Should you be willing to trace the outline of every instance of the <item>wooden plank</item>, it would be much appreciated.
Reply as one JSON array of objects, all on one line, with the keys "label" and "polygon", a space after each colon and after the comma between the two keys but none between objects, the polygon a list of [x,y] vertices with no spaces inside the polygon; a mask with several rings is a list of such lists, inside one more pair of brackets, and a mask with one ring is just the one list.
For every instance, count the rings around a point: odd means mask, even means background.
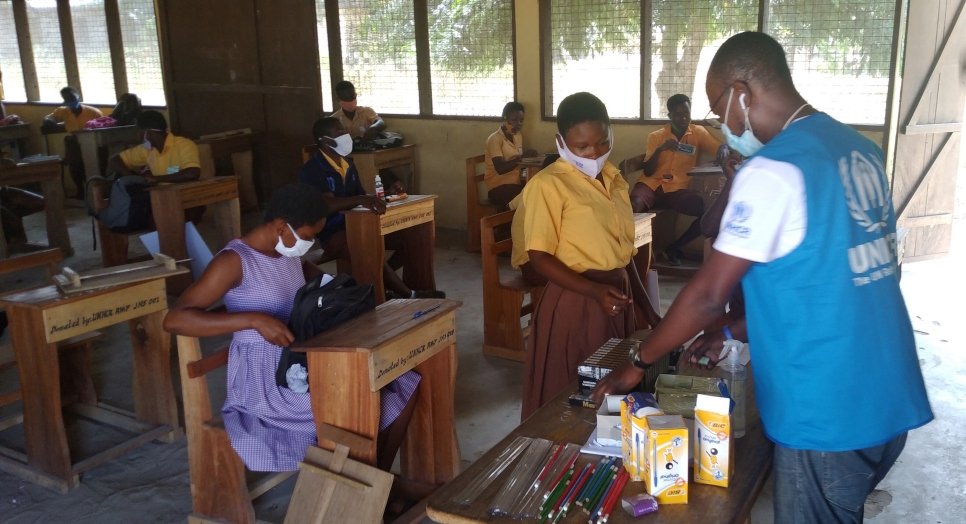
[{"label": "wooden plank", "polygon": [[57,249],[46,249],[41,251],[19,255],[0,260],[0,274],[15,272],[30,268],[42,266],[47,266],[48,276],[52,274],[51,268],[56,269],[58,263],[63,260],[63,254],[61,250]]},{"label": "wooden plank", "polygon": [[[154,262],[142,262],[134,264],[125,264],[94,270],[80,275],[83,279],[78,287],[63,282],[58,279],[58,287],[67,295],[87,292],[127,284],[148,281],[163,281],[167,278],[190,273],[190,269],[182,264],[171,270]],[[129,266],[140,266],[141,269],[119,273],[116,271]]]},{"label": "wooden plank", "polygon": [[456,324],[454,314],[441,315],[423,323],[419,328],[399,337],[391,343],[372,352],[370,357],[369,378],[371,391],[377,391],[394,380],[407,371],[415,367],[449,346],[455,343]]},{"label": "wooden plank", "polygon": [[282,472],[266,475],[249,486],[249,499],[254,500],[282,483],[295,474],[295,471],[285,471],[287,472]]},{"label": "wooden plank", "polygon": [[904,128],[903,133],[907,135],[926,134],[951,133],[961,132],[963,124],[960,122],[950,122],[948,123],[920,124],[916,125],[909,125]]},{"label": "wooden plank", "polygon": [[[400,458],[401,468],[407,479],[434,485],[440,485],[453,479],[460,472],[460,456],[455,430],[455,400],[454,395],[457,366],[455,338],[451,344],[415,368],[422,378],[417,393],[416,405],[404,440]],[[430,455],[424,452],[428,449],[434,450]]]},{"label": "wooden plank", "polygon": [[953,213],[940,213],[938,214],[904,218],[898,221],[897,227],[904,228],[921,228],[930,226],[951,224],[953,220]]},{"label": "wooden plank", "polygon": [[[314,351],[308,354],[308,369],[312,408],[317,428],[327,424],[360,435],[372,443],[368,446],[351,448],[350,457],[367,464],[376,464],[376,445],[380,415],[380,393],[371,391],[369,379],[369,359],[367,353],[325,352]],[[328,449],[336,449],[338,443],[323,438],[320,430],[318,446]]]},{"label": "wooden plank", "polygon": [[128,287],[124,287],[94,295],[84,300],[71,301],[45,309],[42,314],[43,328],[48,343],[57,342],[92,330],[104,328],[113,324],[167,309],[167,298],[164,280],[159,279]]},{"label": "wooden plank", "polygon": [[[435,206],[433,200],[417,199],[413,199],[412,195],[409,199],[387,206],[387,212],[380,216],[380,220],[381,234],[384,236],[403,229],[434,221]],[[431,198],[435,199],[435,195]]]},{"label": "wooden plank", "polygon": [[23,73],[26,94],[28,101],[40,101],[40,96],[39,85],[36,64],[34,59],[32,41],[29,29],[29,22],[27,14],[26,0],[13,0],[13,11],[19,50]]},{"label": "wooden plank", "polygon": [[138,435],[74,464],[72,470],[75,475],[79,474],[116,459],[139,447],[152,441],[160,439],[171,432],[172,428],[168,426],[159,426],[143,434]]},{"label": "wooden plank", "polygon": [[133,369],[132,378],[132,388],[136,415],[138,420],[170,426],[172,432],[164,439],[170,443],[182,436],[178,416],[178,409],[172,384],[170,360],[171,335],[162,328],[163,321],[168,309],[164,307],[129,321],[128,325],[131,336]]},{"label": "wooden plank", "polygon": [[147,424],[100,407],[79,403],[75,403],[65,407],[65,410],[92,421],[111,426],[133,434],[141,434],[152,430],[158,427],[157,425]]},{"label": "wooden plank", "polygon": [[[4,431],[12,427],[22,424],[23,420],[23,413],[19,413],[8,417],[0,419],[0,431]],[[20,400],[20,394],[19,389],[12,394],[5,395],[5,396],[16,395],[16,400]],[[9,403],[7,400],[0,399],[0,405],[5,405]]]},{"label": "wooden plank", "polygon": [[0,447],[0,470],[40,486],[61,494],[65,494],[73,487],[79,484],[79,477],[75,474],[67,481],[39,470],[26,464],[21,459],[8,457],[7,453],[11,450],[7,448]]},{"label": "wooden plank", "polygon": [[193,379],[203,376],[214,370],[227,365],[229,352],[227,347],[219,350],[214,353],[197,360],[187,363],[187,376]]}]

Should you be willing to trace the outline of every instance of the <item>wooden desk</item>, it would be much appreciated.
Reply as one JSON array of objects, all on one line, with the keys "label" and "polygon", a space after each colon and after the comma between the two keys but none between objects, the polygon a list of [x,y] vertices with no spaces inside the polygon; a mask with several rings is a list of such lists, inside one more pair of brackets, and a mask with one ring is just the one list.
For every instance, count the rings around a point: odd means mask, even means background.
[{"label": "wooden desk", "polygon": [[435,243],[434,202],[437,195],[409,195],[408,199],[388,204],[385,214],[378,215],[364,209],[346,210],[346,234],[351,257],[353,277],[360,283],[371,284],[375,287],[376,303],[382,303],[385,299],[385,289],[383,279],[383,267],[385,256],[384,235],[397,232],[402,236],[401,243],[406,247],[403,251],[403,281],[410,289],[429,290],[436,289],[433,254]]},{"label": "wooden desk", "polygon": [[691,177],[689,185],[689,189],[701,195],[706,209],[710,207],[720,194],[726,181],[726,178],[720,166],[712,164],[704,164],[693,167],[688,173]]},{"label": "wooden desk", "polygon": [[[9,314],[11,339],[18,365],[22,397],[24,435],[26,454],[7,448],[0,448],[0,469],[46,487],[63,492],[79,485],[79,475],[151,440],[166,438],[172,440],[181,436],[170,370],[170,335],[162,329],[162,321],[168,311],[164,278],[150,281],[98,290],[64,297],[53,285],[1,296],[0,304]],[[86,418],[108,424],[137,435],[128,441],[80,461],[72,461],[62,412],[61,383],[57,342],[125,321],[130,329],[133,354],[132,386],[135,411],[133,420],[116,408],[107,409],[94,398],[81,398],[68,408]],[[73,381],[90,380],[86,369],[80,369],[67,378]]]},{"label": "wooden desk", "polygon": [[[219,232],[221,246],[241,235],[240,212],[237,177],[229,176],[184,183],[158,184],[150,189],[152,212],[159,237],[160,252],[179,260],[188,258],[185,240],[185,227],[184,210],[201,206],[209,206],[208,214],[213,218]],[[168,284],[169,290],[174,294],[179,294],[192,282],[189,274],[170,278]]]},{"label": "wooden desk", "polygon": [[106,176],[107,163],[111,154],[118,152],[131,146],[141,144],[143,140],[143,131],[139,130],[136,126],[130,125],[87,130],[80,130],[73,133],[77,140],[84,164],[85,176],[88,180],[93,176]]},{"label": "wooden desk", "polygon": [[[7,186],[14,186],[32,183],[40,183],[42,192],[45,199],[46,227],[48,246],[60,248],[65,257],[73,255],[64,210],[65,200],[61,178],[61,167],[60,158],[51,159],[38,162],[17,164],[14,168],[0,169],[0,185]],[[0,258],[6,258],[9,254],[8,248],[4,235],[0,234]]]},{"label": "wooden desk", "polygon": [[381,169],[404,167],[408,169],[408,180],[405,174],[396,174],[406,185],[408,193],[417,193],[419,189],[418,172],[415,159],[416,145],[408,144],[403,146],[366,152],[353,152],[350,156],[353,160],[360,177],[360,181],[368,194],[375,194],[375,177]]},{"label": "wooden desk", "polygon": [[253,178],[253,158],[254,136],[250,129],[246,129],[204,136],[197,140],[198,148],[209,147],[214,166],[214,174],[218,176],[235,175],[239,180],[239,197],[242,210],[257,209],[258,201]]},{"label": "wooden desk", "polygon": [[[370,440],[365,448],[353,447],[349,457],[376,465],[376,445],[380,416],[380,389],[406,371],[414,369],[422,376],[417,393],[417,403],[401,452],[401,465],[403,478],[438,485],[454,478],[459,470],[459,453],[454,426],[454,391],[457,365],[455,312],[462,302],[442,299],[391,300],[368,312],[291,349],[308,353],[309,384],[314,417],[319,429],[325,424],[346,430]],[[334,443],[321,439],[320,447],[334,450]],[[416,312],[426,313],[414,319]]]},{"label": "wooden desk", "polygon": [[27,139],[30,137],[30,123],[21,123],[4,126],[0,126],[0,143],[7,142],[14,144],[16,153],[12,158],[17,161],[25,155]]},{"label": "wooden desk", "polygon": [[[647,523],[680,522],[744,522],[748,517],[756,499],[771,469],[773,444],[765,438],[753,399],[753,390],[749,388],[746,435],[736,440],[735,451],[736,464],[734,479],[728,488],[693,483],[693,465],[689,465],[689,502],[685,505],[662,505],[658,512],[645,517]],[[596,426],[596,410],[572,407],[566,401],[573,390],[568,390],[541,408],[469,467],[454,480],[440,488],[428,499],[427,514],[434,522],[460,524],[492,521],[487,515],[489,505],[509,474],[506,470],[501,477],[484,491],[472,505],[465,507],[453,502],[453,498],[472,480],[480,475],[517,436],[545,438],[557,442],[585,443]],[[610,523],[630,523],[642,521],[631,517],[618,506],[611,515]],[[623,492],[623,496],[644,492],[643,482],[629,482]],[[579,511],[569,513],[563,523],[587,522],[587,515]],[[596,462],[599,457],[582,454],[576,463],[578,468],[588,461]],[[693,448],[689,452],[689,460],[693,460]]]}]

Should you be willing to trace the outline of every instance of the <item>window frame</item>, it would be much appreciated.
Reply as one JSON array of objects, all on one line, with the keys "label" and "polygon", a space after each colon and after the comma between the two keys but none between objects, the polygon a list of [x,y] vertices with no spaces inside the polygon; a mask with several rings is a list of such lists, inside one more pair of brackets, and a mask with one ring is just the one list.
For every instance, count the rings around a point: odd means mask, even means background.
[{"label": "window frame", "polygon": [[[539,24],[540,70],[540,119],[545,122],[556,122],[556,118],[553,114],[553,71],[551,43],[551,0],[539,0],[538,12]],[[650,61],[652,46],[651,39],[644,36],[651,34],[651,29],[653,5],[651,0],[641,0],[641,86],[648,86],[641,89],[639,104],[642,116],[650,105],[651,78]],[[889,109],[894,99],[895,81],[898,49],[894,44],[890,51],[890,70],[888,74],[889,80],[885,103],[882,109],[882,124],[847,124],[852,128],[861,131],[885,132],[889,121]],[[662,125],[667,124],[667,119],[647,118],[641,117],[637,118],[613,117],[611,120],[619,124]],[[757,32],[768,26],[769,0],[758,0]],[[894,10],[893,43],[897,42],[897,35],[902,30],[899,23],[903,0],[896,0]]]},{"label": "window frame", "polygon": [[[380,116],[402,119],[429,119],[479,121],[502,121],[502,116],[437,114],[433,112],[432,93],[431,60],[429,37],[429,16],[427,0],[411,0],[413,5],[419,111],[418,113],[388,113],[380,111]],[[331,85],[335,86],[344,76],[339,6],[339,0],[324,0],[329,55],[329,73]],[[516,22],[516,0],[510,0],[511,16],[511,52],[513,101],[518,97],[517,81]],[[322,102],[327,100],[334,110],[339,107],[338,101],[334,93],[321,93]]]},{"label": "window frame", "polygon": [[[13,7],[14,17],[27,100],[23,103],[27,105],[58,106],[63,102],[41,99],[33,45],[28,22],[26,0],[9,0]],[[116,97],[129,92],[129,89],[121,28],[121,17],[118,0],[103,0],[108,37],[108,42]],[[74,37],[70,0],[56,0],[59,32],[61,37],[67,84],[78,88],[83,96],[84,87],[80,80],[79,68]],[[161,106],[145,105],[150,107],[163,109],[167,107],[167,93],[165,93],[166,104]],[[159,63],[163,79],[163,64]],[[160,23],[157,19],[157,10],[155,5],[156,17],[156,24]],[[94,103],[99,106],[113,104]],[[157,37],[161,48],[160,36]],[[15,100],[8,103],[20,103]]]}]

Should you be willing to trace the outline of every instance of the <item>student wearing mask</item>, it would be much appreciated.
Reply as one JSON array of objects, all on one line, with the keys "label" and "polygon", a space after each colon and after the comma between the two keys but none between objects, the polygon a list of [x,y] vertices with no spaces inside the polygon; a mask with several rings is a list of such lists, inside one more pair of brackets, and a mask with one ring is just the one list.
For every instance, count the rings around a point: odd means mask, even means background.
[{"label": "student wearing mask", "polygon": [[[315,122],[312,131],[318,148],[300,170],[299,181],[318,189],[329,212],[325,226],[317,236],[320,244],[327,255],[351,260],[346,234],[346,223],[343,212],[361,205],[376,214],[385,214],[386,202],[372,195],[367,195],[354,165],[348,157],[352,150],[352,139],[344,125],[336,117],[326,117]],[[400,298],[445,298],[444,293],[436,291],[418,291],[410,289],[388,263],[384,263],[383,277],[386,288]],[[385,238],[387,248],[398,251],[405,248],[397,235],[389,234]]]},{"label": "student wearing mask", "polygon": [[64,104],[45,117],[41,128],[46,132],[64,132],[69,133],[64,137],[65,153],[65,161],[70,169],[71,177],[77,189],[77,196],[82,198],[86,180],[84,164],[79,145],[76,138],[72,133],[84,129],[85,124],[89,121],[103,116],[102,112],[96,108],[82,103],[79,92],[73,87],[67,86],[60,91]]},{"label": "student wearing mask", "polygon": [[[743,32],[728,39],[713,56],[705,85],[712,112],[723,117],[722,130],[730,147],[748,159],[735,176],[714,248],[704,265],[679,294],[667,315],[631,358],[632,362],[608,374],[594,391],[594,399],[629,390],[641,381],[649,364],[686,341],[724,312],[724,306],[740,282],[745,296],[745,329],[750,348],[756,398],[766,436],[774,442],[774,521],[783,523],[862,522],[865,499],[892,467],[904,447],[908,433],[933,419],[918,359],[911,323],[899,286],[895,245],[896,221],[881,149],[858,132],[811,107],[795,88],[782,45],[762,32]],[[705,344],[684,354],[688,362],[697,362],[710,347]],[[720,345],[708,354],[714,364]],[[884,394],[885,387],[897,394]]]},{"label": "student wearing mask", "polygon": [[[294,336],[287,326],[296,293],[310,279],[319,275],[318,268],[300,260],[324,226],[327,209],[318,190],[303,184],[291,184],[278,189],[267,206],[263,222],[241,238],[233,240],[212,260],[201,277],[184,292],[164,320],[164,328],[173,334],[202,337],[232,334],[228,363],[226,400],[220,412],[232,445],[248,468],[254,471],[296,471],[307,447],[316,444],[316,429],[309,392],[299,393],[276,385],[275,374],[282,349],[294,342]],[[383,388],[377,456],[377,466],[388,471],[404,436],[415,405],[413,399],[421,377],[411,370]],[[209,311],[209,307],[223,298],[226,311]]]},{"label": "student wearing mask", "polygon": [[353,140],[360,140],[369,141],[378,137],[379,133],[386,128],[386,124],[372,108],[357,105],[357,95],[354,85],[350,82],[343,80],[336,84],[335,89],[336,95],[339,101],[340,109],[330,115],[339,120]]},{"label": "student wearing mask", "polygon": [[488,200],[493,204],[503,209],[520,193],[523,187],[520,180],[520,163],[522,158],[538,154],[532,149],[524,150],[523,143],[522,129],[524,118],[524,106],[518,102],[508,102],[503,109],[502,116],[503,120],[499,128],[486,139],[484,165],[485,169],[484,182],[488,190]]},{"label": "student wearing mask", "polygon": [[668,115],[670,122],[661,129],[648,135],[645,154],[626,159],[622,163],[623,173],[630,173],[644,169],[630,193],[634,212],[644,212],[660,209],[670,209],[682,214],[695,217],[688,229],[665,249],[664,253],[671,265],[680,265],[681,248],[700,235],[700,218],[704,212],[704,205],[701,195],[688,189],[691,178],[688,171],[694,168],[701,155],[716,155],[721,145],[705,128],[691,123],[691,102],[687,95],[677,94],[670,97],[667,102]]},{"label": "student wearing mask", "polygon": [[576,367],[610,337],[624,338],[635,330],[630,278],[626,269],[634,253],[634,225],[627,184],[615,166],[607,162],[613,143],[609,116],[603,103],[591,93],[576,93],[565,98],[558,107],[556,142],[560,158],[529,181],[522,192],[524,245],[533,268],[549,281],[536,308],[525,361],[522,418],[526,418],[577,380]]},{"label": "student wearing mask", "polygon": [[143,141],[141,145],[132,147],[113,156],[109,161],[109,166],[116,172],[122,175],[140,175],[152,182],[187,182],[197,180],[201,175],[198,147],[192,140],[174,135],[168,131],[167,123],[163,115],[157,111],[149,110],[139,114],[136,119],[136,125],[143,134]]}]

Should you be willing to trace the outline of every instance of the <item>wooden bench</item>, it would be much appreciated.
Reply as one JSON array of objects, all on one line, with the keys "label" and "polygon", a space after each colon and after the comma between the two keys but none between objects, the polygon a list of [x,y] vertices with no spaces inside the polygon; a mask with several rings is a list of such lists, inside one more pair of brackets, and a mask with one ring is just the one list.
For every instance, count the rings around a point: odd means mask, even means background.
[{"label": "wooden bench", "polygon": [[485,195],[481,199],[480,190],[484,178],[483,169],[485,155],[466,158],[467,229],[468,238],[466,251],[471,252],[477,252],[481,250],[481,238],[478,226],[482,218],[499,212],[497,206],[490,204]]},{"label": "wooden bench", "polygon": [[[532,314],[543,287],[529,285],[519,273],[509,279],[501,278],[499,268],[499,256],[512,251],[512,239],[508,238],[497,241],[495,235],[496,228],[505,229],[512,221],[515,212],[511,210],[484,217],[480,222],[484,317],[484,339],[483,352],[487,355],[519,361],[523,361],[525,353],[525,342],[530,327],[521,327],[521,317]],[[530,295],[530,300],[524,305],[526,295]]]}]

